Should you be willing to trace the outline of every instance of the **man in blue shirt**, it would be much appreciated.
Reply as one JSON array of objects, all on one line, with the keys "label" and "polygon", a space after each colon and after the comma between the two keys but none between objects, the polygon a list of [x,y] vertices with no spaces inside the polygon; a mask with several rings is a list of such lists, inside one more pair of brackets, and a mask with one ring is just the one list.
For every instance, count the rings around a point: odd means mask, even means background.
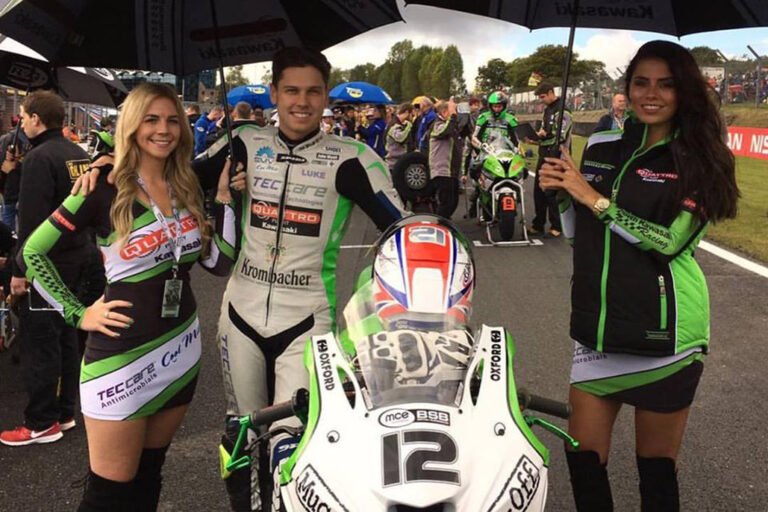
[{"label": "man in blue shirt", "polygon": [[437,117],[433,103],[429,98],[424,97],[421,102],[420,107],[421,113],[418,121],[417,122],[416,145],[418,150],[426,154],[428,153],[429,140],[428,131]]},{"label": "man in blue shirt", "polygon": [[217,105],[213,107],[208,114],[200,117],[196,122],[194,126],[194,135],[195,143],[194,150],[196,156],[206,150],[206,139],[208,135],[214,133],[217,128],[217,121],[223,117],[223,108]]},{"label": "man in blue shirt", "polygon": [[359,125],[357,130],[361,137],[379,156],[384,157],[386,153],[385,148],[386,122],[384,118],[386,115],[386,107],[382,105],[378,105],[369,109],[366,113],[367,124],[363,125]]}]

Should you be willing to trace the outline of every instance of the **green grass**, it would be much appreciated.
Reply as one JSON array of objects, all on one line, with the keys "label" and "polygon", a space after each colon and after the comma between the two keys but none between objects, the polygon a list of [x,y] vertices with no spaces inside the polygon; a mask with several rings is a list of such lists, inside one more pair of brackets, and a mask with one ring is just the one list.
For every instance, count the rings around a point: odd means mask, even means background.
[{"label": "green grass", "polygon": [[737,181],[741,194],[738,216],[734,219],[710,227],[707,238],[722,245],[738,250],[762,262],[768,262],[768,162],[761,160],[742,157],[736,157],[736,164]]},{"label": "green grass", "polygon": [[[709,227],[707,239],[719,245],[733,249],[745,254],[759,261],[768,262],[768,162],[761,160],[742,157],[736,157],[736,165],[737,181],[741,194],[738,217]],[[579,163],[586,143],[586,138],[575,136],[573,145],[575,162]],[[535,158],[530,165],[535,165]]]}]

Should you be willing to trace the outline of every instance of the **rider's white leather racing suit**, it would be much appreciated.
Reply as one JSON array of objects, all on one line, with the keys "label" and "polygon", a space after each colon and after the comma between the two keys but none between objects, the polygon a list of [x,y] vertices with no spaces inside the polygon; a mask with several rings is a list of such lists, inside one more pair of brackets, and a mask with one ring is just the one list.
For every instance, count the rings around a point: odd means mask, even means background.
[{"label": "rider's white leather racing suit", "polygon": [[[236,223],[238,246],[231,248],[235,265],[223,298],[218,330],[228,416],[245,415],[270,403],[288,400],[297,388],[309,386],[303,363],[304,344],[311,335],[326,333],[334,329],[336,302],[336,263],[340,247],[354,204],[360,206],[379,228],[383,229],[403,215],[404,211],[385,164],[368,146],[353,139],[316,132],[302,141],[288,141],[276,128],[245,125],[233,130],[233,146],[237,162],[245,163],[247,172],[247,189],[237,210],[240,217]],[[222,138],[196,160],[194,165],[204,187],[210,188],[228,153],[226,139]]]}]

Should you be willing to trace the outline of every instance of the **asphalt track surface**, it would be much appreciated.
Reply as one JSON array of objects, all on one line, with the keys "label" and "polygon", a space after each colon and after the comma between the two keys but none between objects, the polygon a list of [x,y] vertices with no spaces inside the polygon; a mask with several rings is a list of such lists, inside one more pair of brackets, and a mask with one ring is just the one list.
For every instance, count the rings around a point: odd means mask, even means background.
[{"label": "asphalt track surface", "polygon": [[[699,250],[697,257],[707,276],[711,295],[712,323],[711,348],[689,422],[680,457],[679,474],[683,511],[768,511],[768,444],[766,440],[768,372],[764,369],[768,355],[768,280]],[[567,397],[572,344],[568,337],[569,285],[571,270],[570,247],[561,239],[544,239],[541,247],[475,248],[478,282],[475,294],[473,324],[506,325],[517,342],[516,371],[517,384],[543,395],[562,400]],[[217,446],[223,425],[223,394],[214,333],[225,279],[215,278],[198,269],[193,277],[204,337],[203,363],[196,396],[169,452],[160,511],[224,511],[228,509],[223,485],[218,479]],[[87,471],[87,449],[82,422],[55,444],[13,448],[0,446],[0,511],[75,511],[82,491],[70,485]],[[609,466],[616,511],[639,510],[631,409],[625,407],[617,420]],[[25,400],[18,366],[13,365],[8,354],[0,354],[0,428],[7,429],[21,423]],[[540,430],[540,436],[552,451],[549,484],[548,511],[573,511],[568,476],[560,441]],[[370,259],[364,249],[344,249],[338,263],[340,304],[349,296],[353,279]],[[372,224],[357,210],[344,243],[351,246],[368,243],[376,237]],[[483,240],[483,233],[473,221],[461,220],[463,204],[455,216],[459,225],[472,240]]]}]

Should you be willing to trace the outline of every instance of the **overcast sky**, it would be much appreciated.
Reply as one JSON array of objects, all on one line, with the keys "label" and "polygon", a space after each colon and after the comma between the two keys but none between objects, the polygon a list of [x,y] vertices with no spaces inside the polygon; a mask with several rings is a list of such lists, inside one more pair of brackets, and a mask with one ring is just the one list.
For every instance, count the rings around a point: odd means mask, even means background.
[{"label": "overcast sky", "polygon": [[[345,69],[368,62],[379,65],[384,62],[392,44],[409,38],[416,47],[424,44],[439,47],[456,44],[463,57],[465,79],[469,89],[473,87],[478,68],[494,57],[508,61],[529,55],[539,46],[546,44],[567,44],[568,29],[544,29],[531,32],[527,28],[493,19],[417,5],[404,6],[402,0],[397,0],[405,23],[396,23],[373,30],[331,48],[324,52],[334,67]],[[641,43],[655,39],[677,40],[673,37],[643,32],[576,29],[575,49],[581,58],[602,60],[610,74],[616,75],[615,67],[624,68]],[[715,32],[683,37],[680,43],[688,47],[704,45],[719,49],[727,56],[740,56],[748,51],[745,45],[750,44],[761,55],[768,54],[768,28]],[[255,82],[259,81],[269,66],[261,64],[247,67],[248,76]]]}]

